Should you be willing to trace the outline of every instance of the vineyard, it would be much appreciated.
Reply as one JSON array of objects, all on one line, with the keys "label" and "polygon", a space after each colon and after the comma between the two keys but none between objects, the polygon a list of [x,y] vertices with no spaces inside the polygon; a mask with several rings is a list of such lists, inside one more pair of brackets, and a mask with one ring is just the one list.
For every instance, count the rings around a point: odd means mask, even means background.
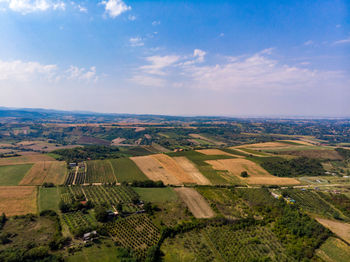
[{"label": "vineyard", "polygon": [[148,248],[155,245],[158,241],[160,236],[160,231],[145,214],[141,214],[137,215],[133,215],[126,218],[116,220],[116,221],[106,224],[106,229],[116,242],[126,248],[131,248],[136,254],[140,258],[144,258],[146,254]]},{"label": "vineyard", "polygon": [[123,212],[131,213],[135,212],[139,210],[138,206],[133,204],[132,201],[138,199],[138,196],[136,192],[132,190],[132,188],[125,186],[111,186],[105,185],[107,186],[84,186],[83,189],[88,200],[89,200],[95,205],[101,205],[106,204],[110,206],[115,206],[120,203],[123,204]]},{"label": "vineyard", "polygon": [[64,221],[67,225],[70,231],[73,235],[78,235],[89,231],[95,228],[97,223],[95,219],[92,215],[88,214],[84,214],[84,213],[80,211],[75,211],[77,212],[64,213],[63,212],[62,217]]},{"label": "vineyard", "polygon": [[317,192],[319,196],[336,207],[338,209],[346,216],[349,218],[350,218],[350,200],[346,195],[342,194],[336,194],[320,192]]},{"label": "vineyard", "polygon": [[188,252],[187,257],[191,254],[195,258],[194,261],[251,261],[294,261],[292,258],[286,255],[286,251],[277,238],[268,226],[252,226],[242,229],[237,230],[233,226],[227,225],[218,227],[213,226],[209,226],[201,230],[196,230],[179,235],[173,239],[167,239],[162,247],[162,251],[166,253],[172,252],[177,253],[180,249],[184,249]]},{"label": "vineyard", "polygon": [[78,172],[77,173],[76,179],[75,180],[75,184],[84,184],[85,182],[86,173],[84,168],[79,168]]},{"label": "vineyard", "polygon": [[322,199],[321,199],[319,195],[311,191],[305,191],[294,189],[288,189],[283,192],[286,192],[288,196],[295,200],[297,205],[303,210],[307,212],[313,213],[329,217],[335,217],[339,216],[338,212],[331,207],[327,202]]},{"label": "vineyard", "polygon": [[108,160],[94,160],[92,161],[88,161],[87,164],[86,183],[109,183],[116,182],[116,178],[114,174],[114,171],[111,164]]},{"label": "vineyard", "polygon": [[70,169],[68,174],[66,178],[66,182],[65,180],[64,185],[70,185],[74,183],[75,175],[75,169]]}]

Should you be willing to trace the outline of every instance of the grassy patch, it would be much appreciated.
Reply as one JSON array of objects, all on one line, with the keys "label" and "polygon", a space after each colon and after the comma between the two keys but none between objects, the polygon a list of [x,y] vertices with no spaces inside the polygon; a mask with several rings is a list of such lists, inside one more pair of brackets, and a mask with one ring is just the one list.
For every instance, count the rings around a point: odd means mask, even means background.
[{"label": "grassy patch", "polygon": [[173,190],[173,189],[169,187],[161,188],[138,188],[136,187],[132,189],[140,196],[141,200],[152,202],[168,202],[166,201],[172,202],[177,200],[178,199],[177,195]]},{"label": "grassy patch", "polygon": [[114,173],[118,181],[118,182],[122,182],[126,181],[127,182],[131,182],[134,180],[143,181],[148,179],[141,171],[133,161],[128,158],[120,158],[118,159],[113,159],[109,160],[114,170]]},{"label": "grassy patch", "polygon": [[345,262],[349,261],[350,253],[350,246],[345,243],[342,241],[336,238],[330,237],[316,252],[317,256],[321,258],[323,261],[328,262]]},{"label": "grassy patch", "polygon": [[48,188],[41,187],[39,191],[39,197],[38,202],[39,212],[40,212],[44,210],[53,210],[57,212],[59,210],[58,207],[59,199],[60,201],[58,189],[56,187]]},{"label": "grassy patch", "polygon": [[26,164],[22,165],[16,165],[4,166],[0,166],[0,186],[11,186],[18,185],[19,183],[32,166],[32,164]]}]

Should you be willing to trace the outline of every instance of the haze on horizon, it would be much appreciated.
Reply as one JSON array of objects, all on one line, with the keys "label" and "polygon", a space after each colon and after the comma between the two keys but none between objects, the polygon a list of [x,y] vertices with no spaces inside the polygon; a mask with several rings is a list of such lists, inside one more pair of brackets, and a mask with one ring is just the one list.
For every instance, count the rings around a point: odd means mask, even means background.
[{"label": "haze on horizon", "polygon": [[101,0],[97,1],[33,0],[0,0],[0,106],[42,108],[118,113],[162,114],[171,115],[223,115],[227,116],[248,115],[319,116],[350,116],[350,2],[345,0],[341,1],[282,1],[278,0],[264,1],[159,1]]}]

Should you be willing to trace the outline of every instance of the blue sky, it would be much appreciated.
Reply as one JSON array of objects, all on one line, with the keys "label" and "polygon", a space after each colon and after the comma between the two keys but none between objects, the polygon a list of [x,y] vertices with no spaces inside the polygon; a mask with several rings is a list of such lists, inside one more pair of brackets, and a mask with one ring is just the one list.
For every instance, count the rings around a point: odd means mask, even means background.
[{"label": "blue sky", "polygon": [[344,1],[193,1],[131,1],[111,0],[99,1],[29,0],[0,0],[0,105],[16,107],[35,107],[121,113],[141,113],[183,115],[223,115],[230,116],[271,115],[296,116],[350,116],[350,1]]}]

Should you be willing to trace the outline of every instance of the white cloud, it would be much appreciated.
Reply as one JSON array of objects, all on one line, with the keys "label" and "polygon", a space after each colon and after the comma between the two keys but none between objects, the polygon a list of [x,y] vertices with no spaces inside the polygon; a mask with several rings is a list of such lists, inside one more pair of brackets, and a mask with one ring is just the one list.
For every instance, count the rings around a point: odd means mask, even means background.
[{"label": "white cloud", "polygon": [[140,67],[141,70],[149,74],[160,75],[166,75],[165,71],[163,70],[172,65],[174,65],[178,60],[179,62],[180,57],[178,56],[173,55],[170,55],[166,56],[150,56],[146,58],[147,61],[152,64]]},{"label": "white cloud", "polygon": [[135,47],[137,47],[144,46],[144,42],[143,42],[142,38],[138,37],[133,37],[135,38],[130,38],[129,41],[130,46]]},{"label": "white cloud", "polygon": [[334,45],[343,44],[349,44],[350,42],[350,37],[345,39],[344,39],[333,42]]},{"label": "white cloud", "polygon": [[90,69],[86,70],[85,68],[81,68],[74,66],[71,65],[69,69],[66,71],[68,75],[68,79],[82,80],[87,81],[92,81],[96,82],[98,79],[97,75],[96,74],[96,67],[90,67]]},{"label": "white cloud", "polygon": [[46,65],[36,62],[31,61],[27,62],[19,60],[11,61],[4,61],[0,60],[0,81],[27,82],[44,81],[53,82],[61,80],[74,80],[90,82],[92,81],[96,82],[98,79],[96,72],[96,67],[92,67],[88,70],[74,66],[70,66],[70,68],[66,70],[61,70],[57,65],[53,64]]},{"label": "white cloud", "polygon": [[79,11],[83,13],[87,13],[88,11],[86,7],[82,6],[79,4],[78,3],[77,7]]},{"label": "white cloud", "polygon": [[152,24],[154,26],[160,25],[160,21],[153,21]]},{"label": "white cloud", "polygon": [[156,87],[163,87],[166,83],[166,81],[164,79],[157,77],[142,74],[140,75],[136,75],[131,78],[130,81],[135,83],[135,84],[143,86]]},{"label": "white cloud", "polygon": [[122,0],[108,0],[106,1],[102,1],[101,4],[104,5],[105,5],[105,12],[112,18],[114,18],[129,10],[131,10],[131,6],[127,6]]},{"label": "white cloud", "polygon": [[312,45],[315,43],[311,40],[309,40],[303,43],[305,44],[303,45],[308,46]]},{"label": "white cloud", "polygon": [[204,60],[204,56],[205,58],[206,52],[204,51],[199,49],[195,49],[193,55],[194,59],[195,57],[197,62],[203,62]]},{"label": "white cloud", "polygon": [[137,19],[135,15],[129,15],[128,18],[130,21],[135,21]]},{"label": "white cloud", "polygon": [[41,11],[54,10],[65,10],[65,3],[61,1],[41,0],[0,0],[0,3],[5,3],[7,8],[13,11],[18,12],[24,15],[30,13]]}]

